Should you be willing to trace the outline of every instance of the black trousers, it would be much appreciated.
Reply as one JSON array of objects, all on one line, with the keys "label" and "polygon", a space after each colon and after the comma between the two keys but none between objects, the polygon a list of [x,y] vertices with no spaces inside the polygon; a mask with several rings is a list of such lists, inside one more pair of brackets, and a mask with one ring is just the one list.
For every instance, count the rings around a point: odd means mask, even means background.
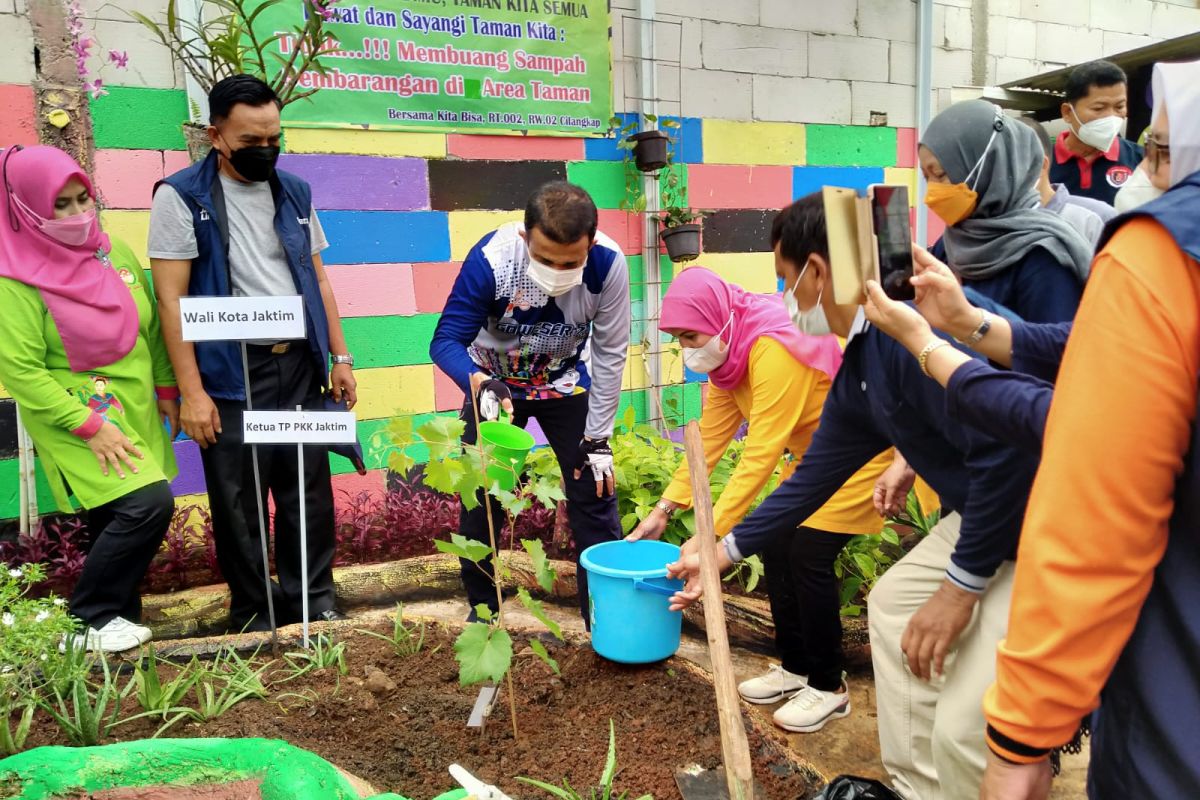
[{"label": "black trousers", "polygon": [[[243,442],[242,425],[243,402],[215,399],[223,432],[201,454],[210,503],[219,566],[231,592],[230,629],[261,629],[269,625],[251,447]],[[263,508],[268,510],[268,494],[274,501],[274,555],[278,583],[271,584],[278,625],[301,620],[299,476],[296,445],[257,445]],[[328,452],[326,445],[304,446],[304,492],[306,505],[310,618],[335,607],[332,569],[334,550],[334,510]],[[298,404],[307,409],[322,409],[322,381],[305,343],[294,343],[286,353],[276,354],[267,346],[248,346],[251,399],[255,410],[294,410]]]},{"label": "black trousers", "polygon": [[[588,468],[577,481],[574,477],[574,466],[586,424],[589,394],[584,393],[562,398],[542,400],[514,400],[514,424],[523,428],[531,418],[537,420],[560,465],[566,487],[568,518],[576,549],[576,563],[580,553],[591,545],[620,538],[621,532],[616,496],[597,497],[594,477]],[[497,603],[491,560],[477,564],[460,558],[464,586],[472,608],[481,603],[495,611]],[[489,539],[483,491],[476,494],[480,504],[471,511],[463,510],[460,517],[460,532],[468,538],[486,543]],[[589,619],[589,601],[586,572],[581,569],[576,573],[580,609],[585,622]],[[467,424],[463,439],[464,443],[475,444],[476,436],[473,408],[469,397],[460,416]],[[489,497],[498,536],[505,516],[498,502]]]},{"label": "black trousers", "polygon": [[850,535],[800,527],[791,535],[776,537],[762,555],[775,633],[776,645],[784,669],[795,674],[808,675],[810,686],[825,691],[834,691],[841,686],[843,667],[842,633],[839,588],[833,567],[838,556],[850,539]]},{"label": "black trousers", "polygon": [[138,587],[159,547],[170,524],[174,510],[174,498],[167,482],[161,481],[135,490],[110,502],[87,511],[91,543],[81,574],[70,599],[69,612],[93,628],[101,628],[118,615],[132,622],[140,622],[142,605]]}]

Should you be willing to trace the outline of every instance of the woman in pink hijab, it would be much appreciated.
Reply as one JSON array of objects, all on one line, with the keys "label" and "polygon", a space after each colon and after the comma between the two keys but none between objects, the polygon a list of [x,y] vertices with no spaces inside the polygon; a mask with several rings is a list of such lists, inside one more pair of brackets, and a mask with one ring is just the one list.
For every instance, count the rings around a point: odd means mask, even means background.
[{"label": "woman in pink hijab", "polygon": [[[814,336],[796,330],[780,296],[751,294],[703,268],[693,267],[676,276],[663,300],[659,328],[679,340],[688,369],[708,376],[709,389],[700,422],[709,469],[718,462],[744,423],[750,423],[741,456],[714,509],[717,536],[725,536],[745,514],[774,477],[786,479],[806,450],[817,427],[825,399],[841,361],[841,346],[834,335]],[[751,703],[768,704],[791,698],[773,714],[776,724],[789,731],[812,732],[850,713],[849,695],[844,681],[839,592],[833,564],[852,534],[878,534],[884,525],[872,502],[873,485],[892,460],[885,452],[852,477],[834,497],[805,523],[802,536],[788,537],[763,555],[780,664],[738,686],[741,696]],[[691,505],[692,492],[686,463],[682,463],[654,510],[627,538],[660,538],[672,515]]]},{"label": "woman in pink hijab", "polygon": [[178,423],[176,382],[161,338],[152,289],[131,249],[101,232],[97,219],[93,186],[83,170],[68,154],[49,146],[17,147],[0,153],[0,332],[0,381],[16,401],[22,421],[33,440],[59,508],[68,512],[81,505],[86,512],[93,543],[70,601],[70,612],[87,627],[73,639],[74,646],[110,652],[134,648],[150,640],[152,631],[138,624],[142,608],[137,588],[170,523],[175,503],[167,481],[177,472],[166,421],[174,432]]}]

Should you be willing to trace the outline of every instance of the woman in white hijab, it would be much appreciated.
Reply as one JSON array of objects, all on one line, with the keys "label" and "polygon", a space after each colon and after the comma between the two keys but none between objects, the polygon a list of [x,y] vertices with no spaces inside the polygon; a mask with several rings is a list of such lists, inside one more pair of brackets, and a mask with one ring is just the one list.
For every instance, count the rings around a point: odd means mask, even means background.
[{"label": "woman in white hijab", "polygon": [[1068,743],[1082,721],[1091,720],[1092,740],[1087,792],[1091,800],[1195,797],[1200,781],[1200,669],[1200,432],[1196,429],[1200,366],[1200,62],[1156,65],[1154,76],[1155,115],[1147,149],[1147,176],[1164,195],[1115,220],[1106,230],[1059,372],[1046,428],[1041,466],[1030,498],[1019,549],[1007,638],[999,645],[995,681],[984,700],[990,754],[981,800],[1039,800],[1048,797],[1051,781],[1050,752]]}]

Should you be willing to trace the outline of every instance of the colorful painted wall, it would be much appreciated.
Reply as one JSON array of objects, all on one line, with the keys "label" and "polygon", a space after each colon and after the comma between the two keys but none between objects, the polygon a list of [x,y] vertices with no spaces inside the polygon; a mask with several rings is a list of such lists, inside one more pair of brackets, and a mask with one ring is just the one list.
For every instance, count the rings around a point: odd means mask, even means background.
[{"label": "colorful painted wall", "polygon": [[[545,181],[565,178],[588,188],[601,210],[601,228],[621,245],[630,262],[634,327],[622,398],[643,421],[649,414],[643,340],[646,292],[666,288],[645,285],[641,220],[618,209],[625,192],[625,167],[614,139],[595,140],[289,129],[280,165],[312,183],[315,203],[331,245],[324,255],[356,364],[360,440],[368,447],[368,476],[353,475],[344,459],[332,458],[336,488],[349,493],[384,489],[382,454],[369,443],[391,415],[451,413],[461,407],[462,392],[429,361],[428,343],[461,261],[480,237],[503,222],[519,218],[529,192]],[[712,210],[705,220],[704,255],[698,262],[751,290],[765,292],[777,289],[767,234],[775,210],[825,184],[862,187],[874,182],[913,182],[914,137],[911,129],[698,119],[682,118],[677,154],[692,206]],[[186,117],[186,93],[176,89],[116,87],[92,104],[97,152],[96,180],[103,197],[105,230],[124,239],[144,258],[152,189],[156,181],[189,163],[178,124]],[[695,418],[701,409],[701,376],[685,373],[677,357],[666,359],[665,412],[677,419]],[[0,404],[0,519],[16,515],[15,412],[10,400]],[[31,141],[32,94],[28,87],[4,86],[0,91],[12,111],[0,124],[0,142]],[[181,472],[173,489],[190,503],[205,491],[196,444],[176,442]],[[672,264],[662,257],[664,280],[672,275]]]}]

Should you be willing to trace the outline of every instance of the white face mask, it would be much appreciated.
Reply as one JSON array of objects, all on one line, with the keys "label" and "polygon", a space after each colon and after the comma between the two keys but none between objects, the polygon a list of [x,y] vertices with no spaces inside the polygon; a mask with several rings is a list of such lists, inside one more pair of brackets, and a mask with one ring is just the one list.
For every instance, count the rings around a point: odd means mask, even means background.
[{"label": "white face mask", "polygon": [[1124,125],[1125,120],[1121,117],[1114,115],[1102,117],[1083,124],[1072,105],[1072,114],[1079,126],[1075,131],[1076,136],[1084,143],[1103,152],[1107,152]]},{"label": "white face mask", "polygon": [[808,264],[806,263],[794,285],[784,295],[784,303],[793,324],[797,329],[806,334],[815,336],[829,334],[830,330],[821,303],[823,288],[819,291],[816,305],[812,308],[807,310],[801,310],[795,297],[794,292],[806,272]]},{"label": "white face mask", "polygon": [[1113,204],[1118,213],[1125,213],[1160,197],[1164,192],[1153,185],[1143,163],[1133,170],[1133,174],[1117,193],[1114,199]]},{"label": "white face mask", "polygon": [[729,320],[720,332],[710,338],[706,344],[699,348],[682,348],[683,358],[685,366],[692,371],[701,374],[707,374],[717,369],[724,364],[728,357],[728,348],[724,346],[721,336],[732,324],[733,318],[732,312]]},{"label": "white face mask", "polygon": [[557,297],[582,284],[584,266],[570,269],[557,269],[536,261],[530,254],[527,274],[530,279],[550,297]]}]

